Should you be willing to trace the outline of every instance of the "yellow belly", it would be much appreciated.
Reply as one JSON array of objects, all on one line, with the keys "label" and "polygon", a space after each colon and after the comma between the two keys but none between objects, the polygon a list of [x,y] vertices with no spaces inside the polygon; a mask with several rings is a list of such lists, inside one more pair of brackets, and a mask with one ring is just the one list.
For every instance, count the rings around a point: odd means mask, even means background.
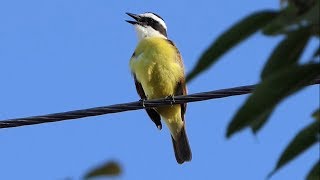
[{"label": "yellow belly", "polygon": [[136,76],[137,80],[141,83],[146,95],[148,99],[152,99],[164,97],[174,94],[175,90],[177,84],[184,75],[183,67],[178,63],[178,55],[176,50],[167,40],[160,38],[146,38],[140,42],[135,52],[135,56],[138,58],[132,58],[130,62],[131,70]]},{"label": "yellow belly", "polygon": [[[167,40],[160,38],[146,38],[140,42],[135,52],[135,56],[130,61],[130,66],[131,70],[135,75],[137,79],[141,84],[148,99],[154,99],[166,97],[174,94],[176,89],[177,84],[181,79],[184,75],[184,71],[181,65],[178,60],[179,56],[177,51]],[[175,105],[173,106],[168,106],[156,108],[159,114],[163,117],[171,132],[174,137],[180,130],[183,125],[183,122],[181,116],[181,109],[180,105]]]}]

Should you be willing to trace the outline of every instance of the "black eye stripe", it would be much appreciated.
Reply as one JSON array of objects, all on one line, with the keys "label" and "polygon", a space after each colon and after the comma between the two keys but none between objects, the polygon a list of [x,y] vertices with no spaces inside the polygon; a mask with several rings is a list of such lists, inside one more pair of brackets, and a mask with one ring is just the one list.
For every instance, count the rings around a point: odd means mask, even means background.
[{"label": "black eye stripe", "polygon": [[162,26],[161,23],[160,23],[152,18],[148,17],[143,17],[139,20],[142,24],[143,25],[151,26],[154,29],[158,31],[163,35],[166,37],[167,37],[167,33],[165,27]]},{"label": "black eye stripe", "polygon": [[143,19],[142,17],[140,21],[142,22],[153,23],[160,23],[155,20],[149,17],[143,17]]}]

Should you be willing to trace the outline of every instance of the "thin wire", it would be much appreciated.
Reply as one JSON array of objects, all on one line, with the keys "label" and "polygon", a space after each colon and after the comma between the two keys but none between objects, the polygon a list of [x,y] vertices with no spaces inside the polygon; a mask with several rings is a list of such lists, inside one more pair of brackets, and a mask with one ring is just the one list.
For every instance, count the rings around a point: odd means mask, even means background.
[{"label": "thin wire", "polygon": [[[128,103],[118,104],[107,106],[98,107],[86,109],[70,111],[66,112],[50,114],[45,115],[22,118],[3,120],[0,121],[0,128],[8,128],[21,126],[38,124],[52,122],[75,119],[106,114],[142,109],[175,104],[180,104],[190,102],[202,101],[211,99],[224,98],[224,97],[240,95],[251,93],[254,89],[256,85],[250,85],[248,86],[243,86],[226,89],[205,92],[193,94],[182,96],[174,96],[174,99],[170,98],[155,99],[153,100],[137,101]],[[319,78],[310,83],[310,85],[316,84],[320,84],[320,78]]]}]

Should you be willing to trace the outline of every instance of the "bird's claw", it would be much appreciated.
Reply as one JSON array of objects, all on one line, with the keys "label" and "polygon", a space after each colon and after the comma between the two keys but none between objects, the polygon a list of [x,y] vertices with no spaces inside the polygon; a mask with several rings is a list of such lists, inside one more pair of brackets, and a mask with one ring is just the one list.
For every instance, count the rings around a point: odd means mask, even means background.
[{"label": "bird's claw", "polygon": [[145,103],[146,99],[140,99],[139,101],[141,102],[143,107],[145,108]]},{"label": "bird's claw", "polygon": [[174,102],[175,104],[175,100],[174,95],[170,95],[165,98],[171,101],[170,102],[170,103],[172,107]]}]

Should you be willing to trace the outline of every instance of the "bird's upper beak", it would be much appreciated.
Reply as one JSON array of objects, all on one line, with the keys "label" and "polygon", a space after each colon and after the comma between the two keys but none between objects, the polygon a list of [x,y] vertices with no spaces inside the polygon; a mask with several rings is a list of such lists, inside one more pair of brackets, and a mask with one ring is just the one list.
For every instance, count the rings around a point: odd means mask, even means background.
[{"label": "bird's upper beak", "polygon": [[140,16],[132,13],[125,13],[134,19],[135,20],[137,21],[126,20],[126,22],[127,22],[134,25],[137,24],[139,24]]}]

